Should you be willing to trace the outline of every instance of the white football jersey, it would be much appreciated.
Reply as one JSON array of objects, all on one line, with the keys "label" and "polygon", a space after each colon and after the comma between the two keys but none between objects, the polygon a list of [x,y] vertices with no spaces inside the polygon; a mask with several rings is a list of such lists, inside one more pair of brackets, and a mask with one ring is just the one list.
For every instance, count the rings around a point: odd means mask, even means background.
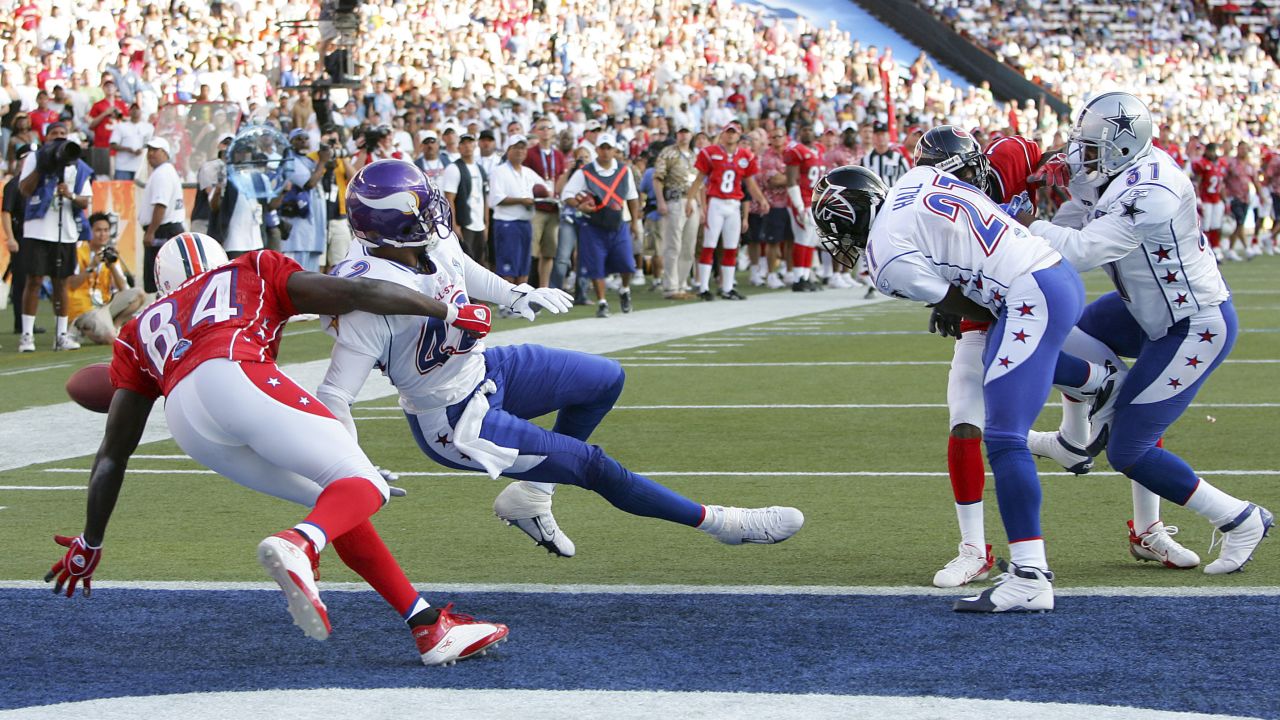
[{"label": "white football jersey", "polygon": [[960,288],[965,296],[998,314],[1010,285],[1019,277],[1054,265],[1062,259],[1059,254],[1012,219],[980,191],[938,168],[928,166],[911,169],[897,181],[873,222],[866,252],[867,266],[876,287],[884,294],[933,304],[941,300],[952,286]]},{"label": "white football jersey", "polygon": [[1101,266],[1107,273],[1133,316],[1152,340],[1164,337],[1172,325],[1204,309],[1219,305],[1231,296],[1200,230],[1194,188],[1190,180],[1164,151],[1155,148],[1124,174],[1115,178],[1094,203],[1089,201],[1092,194],[1071,189],[1077,198],[1064,205],[1051,223],[1043,221],[1032,222],[1031,231],[1043,237],[1081,272]]},{"label": "white football jersey", "polygon": [[[461,401],[483,381],[486,369],[482,355],[484,344],[438,318],[405,315],[385,316],[356,311],[337,317],[322,318],[328,331],[338,344],[376,360],[375,366],[397,387],[401,408],[416,415]],[[365,277],[393,282],[419,291],[445,303],[464,304],[471,301],[467,293],[467,276],[477,270],[487,274],[464,254],[455,238],[450,236],[429,253],[436,272],[427,275],[393,261],[367,255],[362,246],[354,245],[348,255],[330,274],[347,277]]]}]

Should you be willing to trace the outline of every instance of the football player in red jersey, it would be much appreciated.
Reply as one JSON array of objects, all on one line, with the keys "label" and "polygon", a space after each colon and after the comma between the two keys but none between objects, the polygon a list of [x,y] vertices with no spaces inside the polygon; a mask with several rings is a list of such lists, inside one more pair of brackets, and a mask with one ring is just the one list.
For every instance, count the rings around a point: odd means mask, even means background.
[{"label": "football player in red jersey", "polygon": [[1191,163],[1192,178],[1195,183],[1200,203],[1201,226],[1211,245],[1217,258],[1220,262],[1225,259],[1240,260],[1240,256],[1233,251],[1225,255],[1221,235],[1225,206],[1222,194],[1226,166],[1220,157],[1218,143],[1209,143],[1205,146],[1203,157]]},{"label": "football player in red jersey", "polygon": [[716,246],[723,241],[723,251],[720,258],[721,274],[721,289],[719,295],[722,299],[746,300],[735,288],[736,258],[743,224],[746,220],[746,208],[743,204],[744,187],[761,206],[769,205],[754,177],[759,171],[757,157],[749,150],[739,145],[742,127],[735,121],[727,124],[720,133],[718,143],[704,148],[700,151],[695,162],[696,172],[686,204],[686,213],[691,215],[698,201],[703,206],[705,232],[698,264],[699,297],[706,302],[714,298],[709,287]]},{"label": "football player in red jersey", "polygon": [[[331,542],[344,562],[370,583],[407,620],[425,664],[442,664],[477,654],[507,636],[505,625],[482,623],[429,606],[411,585],[368,519],[389,499],[389,486],[345,428],[315,397],[292,381],[275,363],[284,324],[297,313],[339,314],[361,309],[375,314],[412,314],[436,317],[481,336],[489,332],[490,311],[483,305],[448,305],[394,283],[305,272],[294,260],[274,251],[255,251],[230,262],[218,242],[205,235],[185,233],[169,240],[158,253],[154,271],[161,297],[121,329],[109,371],[114,391],[104,437],[91,471],[85,528],[79,537],[54,537],[68,551],[45,578],[70,597],[78,581],[88,597],[107,526],[122,484],[128,460],[139,443],[155,400],[165,395],[164,412],[173,438],[191,457],[244,486],[312,508],[302,522],[259,543],[258,559],[285,593],[291,615],[308,636],[324,641],[332,629],[315,583],[319,553]],[[425,648],[423,637],[436,640]]]},{"label": "football player in red jersey", "polygon": [[805,122],[797,126],[797,140],[787,148],[783,157],[786,168],[787,192],[789,201],[793,244],[791,262],[794,274],[793,291],[799,292],[818,290],[810,277],[818,238],[815,226],[810,215],[813,187],[827,170],[822,149],[816,140],[811,123]]}]

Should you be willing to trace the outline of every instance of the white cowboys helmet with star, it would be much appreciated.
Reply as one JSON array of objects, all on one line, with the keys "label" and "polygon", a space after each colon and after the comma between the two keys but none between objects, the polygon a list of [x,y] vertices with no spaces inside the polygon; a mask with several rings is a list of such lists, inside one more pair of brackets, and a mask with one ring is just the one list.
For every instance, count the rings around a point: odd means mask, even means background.
[{"label": "white cowboys helmet with star", "polygon": [[1149,153],[1152,146],[1153,126],[1151,115],[1145,103],[1135,96],[1124,92],[1108,92],[1089,100],[1080,111],[1068,139],[1066,156],[1071,175],[1071,183],[1096,188],[1123,172]]}]

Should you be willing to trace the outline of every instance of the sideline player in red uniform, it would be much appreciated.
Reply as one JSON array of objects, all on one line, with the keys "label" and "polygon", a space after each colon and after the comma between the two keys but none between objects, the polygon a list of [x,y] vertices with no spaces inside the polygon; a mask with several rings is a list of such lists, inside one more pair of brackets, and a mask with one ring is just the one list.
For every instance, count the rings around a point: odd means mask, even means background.
[{"label": "sideline player in red uniform", "polygon": [[722,299],[746,300],[735,288],[737,250],[746,212],[743,202],[745,188],[759,205],[767,207],[768,203],[754,178],[759,170],[757,158],[750,150],[739,145],[742,127],[735,121],[727,124],[721,131],[718,144],[707,146],[700,151],[695,162],[696,172],[686,204],[686,215],[692,215],[696,202],[702,202],[705,232],[698,264],[699,297],[706,302],[714,298],[709,287],[716,246],[723,240],[723,251],[720,258],[721,288],[719,295]]},{"label": "sideline player in red uniform", "polygon": [[[1203,157],[1194,161],[1191,166],[1192,175],[1200,202],[1201,227],[1208,239],[1218,261],[1224,260],[1225,251],[1221,237],[1221,230],[1225,209],[1225,203],[1222,195],[1226,164],[1219,156],[1218,143],[1209,143],[1205,146]],[[1232,250],[1230,259],[1237,260],[1242,259]]]},{"label": "sideline player in red uniform", "polygon": [[[357,310],[380,314],[412,314],[436,317],[481,336],[490,330],[490,309],[477,305],[447,305],[394,283],[305,272],[295,261],[273,251],[254,251],[229,262],[220,245],[208,236],[187,232],[168,241],[156,256],[155,273],[161,297],[123,327],[115,344],[109,376],[115,389],[103,438],[90,477],[86,525],[79,537],[54,537],[69,550],[45,577],[70,598],[78,580],[86,597],[131,453],[137,448],[156,398],[166,396],[164,411],[173,438],[191,457],[244,486],[313,508],[300,524],[264,539],[258,546],[259,561],[286,594],[291,616],[309,637],[324,641],[332,629],[315,583],[319,553],[331,542],[344,562],[373,586],[407,620],[425,665],[446,664],[478,654],[507,635],[506,625],[481,622],[429,606],[414,589],[368,519],[389,499],[389,486],[345,428],[317,399],[290,379],[275,363],[283,327],[290,316],[303,312],[336,315]],[[425,225],[420,244],[432,244]]]},{"label": "sideline player in red uniform", "polygon": [[794,274],[793,291],[802,292],[820,289],[810,278],[818,238],[815,225],[811,216],[811,204],[814,185],[826,174],[823,149],[816,141],[811,123],[803,122],[797,129],[797,140],[786,149],[783,158],[786,168],[787,191],[789,200],[793,242],[791,262]]}]

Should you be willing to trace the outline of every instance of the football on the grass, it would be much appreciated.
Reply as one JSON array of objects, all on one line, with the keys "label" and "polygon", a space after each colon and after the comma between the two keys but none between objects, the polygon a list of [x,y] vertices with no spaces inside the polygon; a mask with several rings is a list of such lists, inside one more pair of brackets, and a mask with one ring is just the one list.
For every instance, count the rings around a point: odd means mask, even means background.
[{"label": "football on the grass", "polygon": [[534,185],[532,189],[533,198],[547,198],[551,195],[549,188],[544,184],[539,183]]},{"label": "football on the grass", "polygon": [[71,375],[66,384],[66,392],[77,404],[91,411],[102,413],[108,412],[114,391],[109,378],[109,365],[105,363],[94,363],[81,368]]}]

